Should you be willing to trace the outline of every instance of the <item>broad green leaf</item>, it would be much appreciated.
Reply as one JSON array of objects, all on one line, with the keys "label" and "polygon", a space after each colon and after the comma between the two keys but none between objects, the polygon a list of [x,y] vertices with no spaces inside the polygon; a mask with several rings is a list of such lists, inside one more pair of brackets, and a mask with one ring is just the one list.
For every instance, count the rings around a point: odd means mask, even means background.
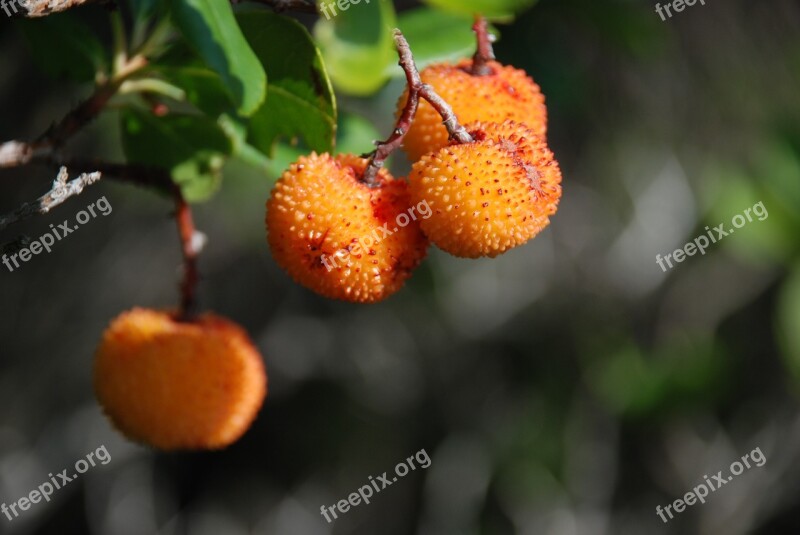
[{"label": "broad green leaf", "polygon": [[70,13],[59,13],[35,20],[25,19],[17,21],[29,44],[35,62],[48,74],[54,77],[68,77],[79,82],[93,81],[97,72],[106,70],[107,60],[103,45],[85,24]]},{"label": "broad green leaf", "polygon": [[237,12],[237,19],[248,42],[269,74],[268,95],[266,101],[249,120],[249,141],[259,150],[269,155],[276,140],[280,137],[291,139],[300,136],[311,150],[326,152],[332,150],[336,129],[336,104],[332,88],[319,51],[307,30],[295,20],[259,9],[246,8]]},{"label": "broad green leaf", "polygon": [[[399,14],[398,25],[411,45],[417,65],[421,69],[432,63],[446,61],[454,61],[474,55],[476,47],[476,39],[472,29],[473,19],[469,16],[427,8],[419,8]],[[396,64],[390,65],[391,75],[399,77],[405,76],[403,72]],[[497,35],[496,31],[492,28],[492,33]]]},{"label": "broad green leaf", "polygon": [[206,64],[219,74],[237,105],[238,112],[246,117],[251,115],[263,104],[266,94],[266,73],[238,26],[229,2],[221,0],[170,0],[172,16],[176,25],[198,54],[202,57]]},{"label": "broad green leaf", "polygon": [[513,19],[516,14],[534,5],[538,0],[423,0],[430,5],[448,11],[455,12],[471,16],[477,14],[481,14],[486,17],[493,20],[502,20],[507,21]]},{"label": "broad green leaf", "polygon": [[232,155],[242,162],[262,171],[267,172],[271,169],[271,163],[269,158],[262,152],[247,142],[247,126],[244,119],[226,114],[221,114],[217,120],[217,122],[228,137],[232,143],[233,151]]},{"label": "broad green leaf", "polygon": [[162,117],[155,117],[149,112],[136,109],[126,109],[121,116],[123,150],[129,162],[163,167],[170,170],[174,180],[181,188],[183,193],[190,202],[197,202],[207,199],[219,187],[220,171],[227,157],[232,151],[231,142],[219,125],[205,116],[172,114]]},{"label": "broad green leaf", "polygon": [[183,89],[186,93],[186,99],[198,109],[210,116],[215,117],[223,113],[233,111],[234,104],[221,78],[213,71],[204,67],[188,66],[184,67],[161,67],[157,70],[167,81]]},{"label": "broad green leaf", "polygon": [[322,17],[315,27],[314,32],[332,80],[340,91],[359,96],[368,96],[374,93],[388,80],[387,67],[397,61],[392,32],[397,23],[393,3],[388,0],[373,0],[369,3],[347,4],[348,10],[340,10],[337,5],[327,0],[320,0],[320,12],[325,15],[323,6],[327,6],[329,19]]}]

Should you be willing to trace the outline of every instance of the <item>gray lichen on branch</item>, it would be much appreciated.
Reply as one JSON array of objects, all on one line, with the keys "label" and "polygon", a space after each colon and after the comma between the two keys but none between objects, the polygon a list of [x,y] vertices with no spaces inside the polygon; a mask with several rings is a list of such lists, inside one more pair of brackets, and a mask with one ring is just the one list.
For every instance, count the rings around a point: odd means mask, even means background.
[{"label": "gray lichen on branch", "polygon": [[38,18],[61,12],[86,4],[94,4],[106,2],[108,0],[11,0],[11,2],[19,5],[23,9],[18,11],[14,8],[15,14],[11,16],[31,18]]},{"label": "gray lichen on branch", "polygon": [[72,181],[68,181],[68,172],[66,167],[61,167],[57,177],[54,181],[51,190],[35,201],[25,203],[15,210],[5,216],[0,217],[0,231],[12,224],[25,219],[34,215],[45,214],[71,197],[79,194],[88,186],[98,181],[101,177],[101,172],[84,173]]}]

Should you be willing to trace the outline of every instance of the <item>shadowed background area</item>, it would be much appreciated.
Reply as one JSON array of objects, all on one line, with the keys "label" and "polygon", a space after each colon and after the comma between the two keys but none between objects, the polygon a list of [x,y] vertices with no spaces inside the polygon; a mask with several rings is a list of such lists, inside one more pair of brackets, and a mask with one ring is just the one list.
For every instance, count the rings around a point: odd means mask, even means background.
[{"label": "shadowed background area", "polygon": [[[389,534],[453,535],[482,534],[591,535],[797,533],[800,526],[800,334],[800,6],[791,0],[706,2],[662,22],[650,1],[543,0],[510,25],[498,25],[497,58],[530,72],[548,97],[550,143],[564,171],[564,197],[550,227],[530,243],[493,260],[459,260],[434,249],[403,291],[380,305],[360,306],[325,300],[294,284],[271,260],[264,236],[264,205],[274,179],[238,163],[229,164],[220,195],[195,208],[196,224],[210,240],[201,258],[201,304],[244,325],[265,357],[271,392],[255,424],[239,443],[220,453],[164,454],[130,444],[111,428],[94,401],[91,378],[94,347],[110,318],[136,305],[165,309],[177,303],[180,250],[170,201],[143,189],[104,180],[54,211],[3,231],[0,242],[40,235],[104,196],[113,208],[12,272],[0,267],[0,502],[12,503],[102,444],[112,457],[12,522],[0,515],[0,533],[184,534]],[[0,31],[0,139],[32,139],[86,94],[68,82],[54,83],[36,70],[19,29],[3,19]],[[372,99],[341,98],[343,137],[357,130],[358,152],[370,151],[370,140],[390,131],[400,82],[393,82]],[[328,525],[319,506],[331,505],[423,448],[432,461]],[[655,512],[758,447],[767,461],[755,466],[665,524]],[[46,192],[56,170],[32,166],[1,172],[0,214]],[[665,272],[656,260],[760,203],[768,213]],[[120,160],[118,118],[112,109],[70,144],[70,153]],[[103,9],[92,7],[85,17],[105,21]],[[401,174],[408,166],[397,158],[393,167]]]}]

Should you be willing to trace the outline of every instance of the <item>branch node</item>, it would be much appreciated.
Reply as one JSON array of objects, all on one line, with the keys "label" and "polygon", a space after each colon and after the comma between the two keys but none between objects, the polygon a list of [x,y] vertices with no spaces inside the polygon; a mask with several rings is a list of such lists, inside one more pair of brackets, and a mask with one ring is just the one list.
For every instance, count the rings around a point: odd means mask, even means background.
[{"label": "branch node", "polygon": [[371,187],[377,187],[377,174],[393,151],[401,146],[405,136],[411,127],[419,106],[420,98],[426,99],[441,116],[451,138],[459,143],[468,143],[474,140],[458,121],[456,116],[451,107],[436,93],[432,87],[422,82],[421,77],[414,60],[410,46],[402,33],[399,29],[395,29],[393,33],[395,42],[399,57],[399,64],[406,74],[408,93],[406,103],[391,136],[384,142],[377,143],[377,147],[370,157],[370,161],[361,180]]}]

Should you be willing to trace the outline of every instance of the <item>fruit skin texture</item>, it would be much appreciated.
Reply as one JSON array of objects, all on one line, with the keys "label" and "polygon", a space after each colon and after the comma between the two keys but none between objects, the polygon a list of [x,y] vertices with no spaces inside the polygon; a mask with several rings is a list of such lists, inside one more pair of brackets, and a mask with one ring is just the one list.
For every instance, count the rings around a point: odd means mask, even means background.
[{"label": "fruit skin texture", "polygon": [[[352,155],[313,154],[302,157],[287,170],[276,184],[267,203],[266,223],[269,243],[274,259],[298,283],[325,297],[363,303],[379,301],[398,291],[426,254],[428,243],[419,226],[419,216],[404,227],[397,225],[396,216],[410,211],[410,200],[407,181],[394,179],[384,168],[378,173],[379,187],[371,188],[359,180],[369,161]],[[350,251],[345,259],[341,253],[342,249]]]},{"label": "fruit skin texture", "polygon": [[556,213],[561,195],[561,170],[544,140],[537,136],[524,125],[509,120],[501,124],[478,122],[464,125],[476,141],[468,144],[455,144],[426,155],[414,165],[409,177],[412,202],[426,199],[432,210],[431,217],[422,221],[422,229],[434,244],[455,256],[474,258],[483,256],[494,257],[531,239],[549,224],[549,217]]},{"label": "fruit skin texture", "polygon": [[[492,61],[487,63],[493,74],[482,76],[471,75],[472,60],[463,60],[456,64],[442,63],[429,66],[420,73],[422,81],[432,86],[441,97],[451,105],[461,124],[478,121],[502,123],[506,119],[524,123],[538,135],[545,138],[547,127],[547,111],[544,97],[539,87],[524,71]],[[420,104],[416,118],[404,141],[404,148],[412,162],[419,160],[424,154],[440,149],[448,144],[448,134],[442,123],[442,118],[429,103],[423,100]],[[407,89],[398,102],[398,116],[405,105],[408,93]]]},{"label": "fruit skin texture", "polygon": [[267,379],[262,358],[243,329],[226,319],[212,314],[203,314],[190,323],[177,322],[169,312],[136,308],[123,313],[113,320],[103,335],[95,356],[94,377],[96,395],[105,412],[120,431],[131,439],[163,450],[216,449],[224,448],[239,439],[250,426],[263,403],[267,389]]}]

